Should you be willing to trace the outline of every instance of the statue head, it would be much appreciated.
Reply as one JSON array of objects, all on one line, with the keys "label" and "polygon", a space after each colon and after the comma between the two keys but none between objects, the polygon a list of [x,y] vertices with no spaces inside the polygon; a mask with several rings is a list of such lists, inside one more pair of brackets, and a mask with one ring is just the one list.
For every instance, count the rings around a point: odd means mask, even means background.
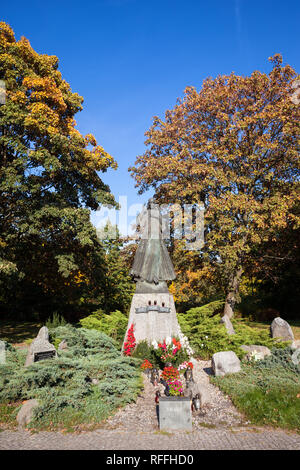
[{"label": "statue head", "polygon": [[151,199],[150,197],[147,203],[147,209],[151,209],[151,206],[155,204],[156,204],[155,200],[152,196]]}]

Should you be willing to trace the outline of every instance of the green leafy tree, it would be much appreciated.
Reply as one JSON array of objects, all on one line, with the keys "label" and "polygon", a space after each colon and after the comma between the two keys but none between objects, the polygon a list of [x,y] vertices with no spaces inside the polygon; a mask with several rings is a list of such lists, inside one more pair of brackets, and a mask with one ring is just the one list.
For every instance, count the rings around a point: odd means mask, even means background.
[{"label": "green leafy tree", "polygon": [[98,300],[101,306],[106,313],[112,312],[115,310],[120,310],[125,313],[128,311],[135,287],[135,285],[129,274],[129,269],[126,257],[126,253],[123,252],[124,245],[127,245],[127,240],[122,239],[117,227],[108,222],[105,227],[97,231],[105,252],[104,256],[105,264],[104,272],[105,276],[101,288],[101,293],[98,298]]},{"label": "green leafy tree", "polygon": [[299,216],[294,209],[296,200],[299,196],[299,147],[300,109],[295,99],[295,81],[297,74],[290,65],[282,66],[282,57],[278,54],[271,59],[273,67],[269,74],[254,71],[249,77],[234,75],[206,79],[200,91],[192,87],[187,88],[183,99],[171,110],[167,110],[164,121],[155,116],[153,125],[146,134],[147,151],[137,158],[135,167],[130,168],[141,193],[152,186],[159,202],[204,203],[205,209],[206,242],[202,254],[205,261],[218,271],[219,282],[226,294],[224,313],[231,317],[237,300],[240,280],[246,266],[251,264],[251,249],[274,239],[279,230],[293,230],[299,228]]},{"label": "green leafy tree", "polygon": [[17,41],[10,26],[0,22],[0,78],[5,84],[6,92],[5,101],[0,108],[0,296],[4,310],[20,308],[39,309],[42,303],[46,308],[52,302],[69,304],[70,308],[90,291],[94,296],[101,279],[104,252],[89,219],[90,209],[95,210],[102,203],[114,204],[114,198],[97,173],[104,172],[110,167],[117,168],[113,158],[98,144],[92,133],[84,136],[76,129],[75,114],[82,110],[83,98],[72,92],[70,86],[62,77],[58,69],[58,57],[35,52],[26,38]]}]

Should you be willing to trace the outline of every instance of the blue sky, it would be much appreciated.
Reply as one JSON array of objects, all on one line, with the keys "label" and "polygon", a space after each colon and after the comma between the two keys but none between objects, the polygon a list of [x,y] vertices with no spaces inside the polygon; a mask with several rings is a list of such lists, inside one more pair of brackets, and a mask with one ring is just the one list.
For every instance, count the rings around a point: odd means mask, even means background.
[{"label": "blue sky", "polygon": [[173,107],[187,85],[200,89],[205,77],[234,72],[243,75],[248,75],[254,70],[269,71],[268,57],[278,52],[282,54],[284,60],[300,71],[299,25],[300,21],[300,0],[197,0],[150,0],[103,0],[23,1],[2,2],[0,13],[1,18],[12,26],[18,39],[23,35],[29,39],[33,47],[37,52],[58,55],[63,76],[71,85],[72,89],[84,97],[84,109],[77,117],[78,128],[83,133],[92,132],[103,147],[116,158],[119,166],[117,171],[110,170],[101,177],[109,185],[117,200],[120,195],[128,195],[128,205],[145,201],[152,193],[139,197],[127,169],[144,150],[144,133],[149,127],[154,114],[163,117],[165,110]]}]

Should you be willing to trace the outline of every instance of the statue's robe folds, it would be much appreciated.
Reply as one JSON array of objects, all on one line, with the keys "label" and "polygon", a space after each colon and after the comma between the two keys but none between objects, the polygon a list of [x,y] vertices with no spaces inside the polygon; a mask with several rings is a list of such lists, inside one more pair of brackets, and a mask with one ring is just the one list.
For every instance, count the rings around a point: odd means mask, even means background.
[{"label": "statue's robe folds", "polygon": [[135,256],[131,274],[136,280],[144,281],[157,284],[160,281],[172,280],[176,278],[176,275],[167,249],[162,239],[150,239],[146,240],[141,240],[138,246]]}]

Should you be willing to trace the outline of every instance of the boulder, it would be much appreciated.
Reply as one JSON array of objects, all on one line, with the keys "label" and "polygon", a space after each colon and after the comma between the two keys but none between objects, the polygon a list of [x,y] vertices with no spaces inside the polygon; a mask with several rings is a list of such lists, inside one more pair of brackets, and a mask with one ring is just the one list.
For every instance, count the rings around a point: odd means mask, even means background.
[{"label": "boulder", "polygon": [[294,351],[295,350],[300,348],[300,340],[294,340],[291,345],[291,347]]},{"label": "boulder", "polygon": [[64,350],[68,349],[67,342],[66,340],[62,340],[59,344],[58,349],[60,350]]},{"label": "boulder", "polygon": [[278,317],[273,320],[270,327],[271,335],[274,338],[278,338],[285,341],[294,341],[294,335],[290,326],[285,320],[279,317]]},{"label": "boulder", "polygon": [[299,365],[300,363],[300,347],[296,349],[293,353],[291,358],[293,363],[296,365]]},{"label": "boulder", "polygon": [[57,357],[56,349],[49,341],[49,333],[48,328],[45,326],[40,329],[38,334],[36,338],[32,342],[29,348],[28,353],[26,358],[25,367],[30,365],[38,359],[36,355],[43,354],[45,359],[48,357]]},{"label": "boulder", "polygon": [[235,334],[235,331],[231,322],[228,316],[226,315],[224,315],[221,319],[221,324],[222,322],[225,326],[228,334],[231,335]]},{"label": "boulder", "polygon": [[246,359],[251,359],[251,356],[254,352],[257,359],[264,359],[265,356],[270,356],[271,354],[271,352],[269,348],[264,346],[258,345],[242,345],[241,348],[242,349],[247,353],[246,355]]},{"label": "boulder", "polygon": [[17,421],[20,427],[26,427],[29,423],[31,421],[33,414],[33,410],[38,406],[38,402],[35,398],[30,400],[26,401],[22,406],[17,415]]},{"label": "boulder", "polygon": [[240,361],[236,354],[232,351],[224,351],[213,354],[212,359],[212,370],[216,376],[222,376],[233,373],[240,372],[241,368]]}]

